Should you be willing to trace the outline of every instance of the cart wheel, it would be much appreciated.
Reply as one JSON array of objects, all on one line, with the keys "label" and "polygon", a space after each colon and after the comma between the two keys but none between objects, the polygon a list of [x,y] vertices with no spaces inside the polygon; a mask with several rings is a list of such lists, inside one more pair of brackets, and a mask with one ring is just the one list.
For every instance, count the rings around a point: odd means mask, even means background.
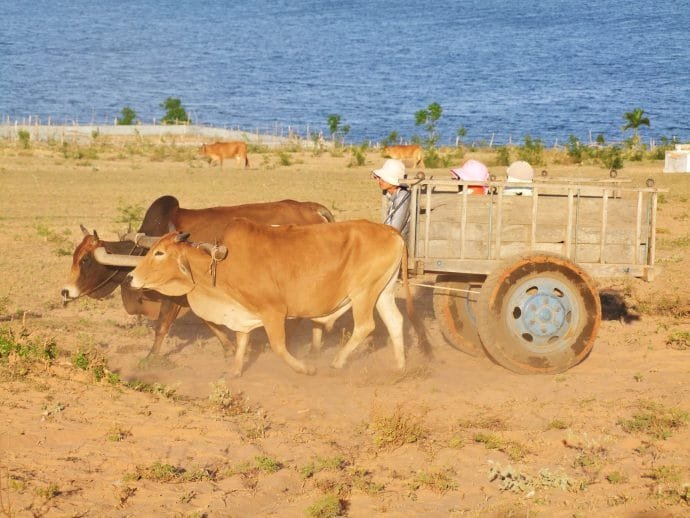
[{"label": "cart wheel", "polygon": [[436,279],[433,300],[433,308],[436,319],[439,323],[443,335],[450,345],[459,350],[473,356],[485,356],[476,326],[475,312],[478,294],[484,278],[480,277],[449,275],[441,275]]},{"label": "cart wheel", "polygon": [[497,363],[517,373],[534,373],[547,374],[563,372],[581,362],[591,351],[601,320],[601,309],[599,296],[589,276],[579,267],[564,257],[546,252],[536,253],[508,261],[486,278],[478,298],[476,315],[478,331],[485,349]]}]

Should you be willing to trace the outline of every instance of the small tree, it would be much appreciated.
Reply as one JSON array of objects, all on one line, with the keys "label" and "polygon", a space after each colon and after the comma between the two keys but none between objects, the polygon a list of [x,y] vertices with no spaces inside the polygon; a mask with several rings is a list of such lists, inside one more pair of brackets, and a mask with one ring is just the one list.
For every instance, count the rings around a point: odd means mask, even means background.
[{"label": "small tree", "polygon": [[599,158],[603,166],[609,170],[613,177],[618,170],[622,169],[624,164],[621,149],[617,146],[612,146],[607,148],[602,149],[599,154]]},{"label": "small tree", "polygon": [[131,108],[129,106],[125,106],[121,112],[121,116],[117,120],[117,125],[132,125],[137,116],[135,111]]},{"label": "small tree", "polygon": [[181,103],[180,99],[176,98],[168,97],[160,106],[166,110],[166,113],[162,120],[163,124],[171,124],[186,123],[190,125],[191,121]]},{"label": "small tree", "polygon": [[437,124],[442,114],[442,107],[436,102],[429,104],[427,108],[417,111],[415,115],[415,124],[418,126],[423,126],[427,132],[427,136],[424,142],[425,153],[424,158],[424,162],[427,167],[435,167],[439,162],[439,156],[436,147],[440,137],[437,132]]},{"label": "small tree", "polygon": [[626,112],[623,117],[628,122],[622,127],[622,131],[625,131],[629,129],[633,129],[633,134],[632,141],[634,145],[639,145],[639,127],[643,125],[650,126],[649,118],[644,115],[644,110],[638,107],[630,112]]},{"label": "small tree", "polygon": [[435,148],[440,136],[437,133],[437,124],[442,114],[442,107],[436,102],[430,104],[427,108],[417,111],[415,115],[415,124],[418,126],[423,126],[427,132],[426,145],[427,149]]},{"label": "small tree", "polygon": [[398,132],[394,130],[384,139],[383,139],[381,143],[384,147],[397,144],[398,141],[400,137],[399,136]]},{"label": "small tree", "polygon": [[338,139],[342,145],[345,137],[349,132],[350,130],[350,125],[340,126],[341,116],[337,114],[330,114],[327,119],[328,126],[332,141],[335,145],[337,143],[336,139]]}]

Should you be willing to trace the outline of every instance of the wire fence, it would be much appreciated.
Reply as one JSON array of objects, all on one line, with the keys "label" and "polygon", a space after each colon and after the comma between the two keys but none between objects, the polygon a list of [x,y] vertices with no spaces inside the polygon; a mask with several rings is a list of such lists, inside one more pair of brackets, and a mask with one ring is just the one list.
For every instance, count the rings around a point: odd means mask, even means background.
[{"label": "wire fence", "polygon": [[65,120],[57,122],[50,118],[42,119],[34,115],[16,120],[6,115],[0,123],[0,138],[15,140],[20,139],[20,132],[27,132],[30,138],[37,141],[76,142],[82,143],[87,142],[100,135],[119,137],[177,137],[188,145],[194,145],[211,140],[239,140],[254,144],[275,147],[289,143],[304,147],[318,145],[327,146],[329,142],[324,138],[323,133],[312,130],[308,126],[300,131],[297,127],[277,123],[271,127],[255,128],[251,130],[236,128],[225,128],[194,124],[162,124],[154,120],[152,124],[119,125],[115,120],[112,124],[80,124],[78,120]]}]

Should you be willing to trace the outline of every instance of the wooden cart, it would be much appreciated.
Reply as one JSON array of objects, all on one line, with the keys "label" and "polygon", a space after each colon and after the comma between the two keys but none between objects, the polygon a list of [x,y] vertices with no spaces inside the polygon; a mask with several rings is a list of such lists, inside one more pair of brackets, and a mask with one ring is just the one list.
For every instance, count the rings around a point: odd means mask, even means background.
[{"label": "wooden cart", "polygon": [[651,280],[657,271],[655,264],[656,215],[659,191],[649,182],[646,188],[625,187],[625,181],[558,181],[539,179],[532,183],[532,195],[513,195],[510,188],[520,186],[500,181],[488,182],[489,192],[486,196],[469,195],[464,181],[429,179],[419,175],[410,188],[412,194],[408,268],[416,278],[411,282],[434,287],[434,312],[444,335],[451,345],[471,355],[487,354],[497,363],[518,373],[560,373],[582,361],[592,349],[601,320],[601,305],[594,278],[630,276]]}]

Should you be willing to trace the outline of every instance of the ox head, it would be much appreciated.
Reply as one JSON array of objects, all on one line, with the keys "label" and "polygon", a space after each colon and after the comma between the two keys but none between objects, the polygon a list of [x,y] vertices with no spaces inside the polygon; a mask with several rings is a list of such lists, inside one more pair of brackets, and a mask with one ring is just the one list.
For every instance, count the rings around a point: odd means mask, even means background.
[{"label": "ox head", "polygon": [[138,247],[131,242],[108,242],[100,240],[95,230],[91,235],[84,226],[80,226],[84,237],[73,253],[73,259],[67,284],[60,290],[64,301],[68,301],[84,295],[94,298],[102,298],[108,295],[125,280],[127,274],[142,258],[130,255],[145,253],[145,249]]},{"label": "ox head", "polygon": [[140,289],[150,289],[168,296],[182,296],[190,292],[196,286],[190,263],[190,256],[197,252],[193,249],[199,249],[205,251],[215,261],[224,259],[227,255],[227,248],[206,243],[192,243],[188,241],[189,233],[168,233],[154,244],[138,266],[129,275],[131,288]]}]

